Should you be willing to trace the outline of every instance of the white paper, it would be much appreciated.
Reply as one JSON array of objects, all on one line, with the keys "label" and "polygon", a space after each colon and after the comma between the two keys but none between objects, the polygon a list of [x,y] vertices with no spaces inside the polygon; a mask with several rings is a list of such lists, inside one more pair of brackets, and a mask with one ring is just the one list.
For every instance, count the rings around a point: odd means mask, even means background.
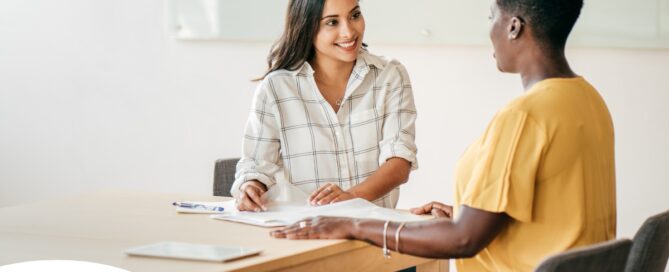
[{"label": "white paper", "polygon": [[278,211],[293,207],[306,207],[309,203],[308,201],[309,195],[297,187],[289,183],[280,182],[274,185],[262,196],[262,200],[269,212],[270,211]]},{"label": "white paper", "polygon": [[218,212],[196,209],[181,208],[177,207],[177,212],[194,213],[210,213],[212,218],[222,220],[237,222],[266,227],[276,227],[288,225],[308,217],[325,216],[346,217],[398,221],[404,222],[425,220],[431,217],[413,215],[406,211],[402,211],[380,207],[366,200],[359,198],[321,206],[312,206],[308,201],[309,195],[290,183],[279,183],[271,187],[263,196],[262,199],[268,211],[256,212],[239,211],[236,207],[235,199],[221,202],[189,202],[192,203],[225,207],[223,212]]},{"label": "white paper", "polygon": [[429,217],[414,215],[408,212],[380,207],[366,200],[359,198],[349,200],[322,206],[313,207],[306,204],[302,206],[289,206],[281,207],[281,209],[262,212],[226,212],[219,214],[211,215],[211,218],[244,223],[266,227],[272,227],[285,226],[291,224],[308,217],[323,216],[348,217],[367,219],[389,220],[398,222],[420,221],[429,219]]}]

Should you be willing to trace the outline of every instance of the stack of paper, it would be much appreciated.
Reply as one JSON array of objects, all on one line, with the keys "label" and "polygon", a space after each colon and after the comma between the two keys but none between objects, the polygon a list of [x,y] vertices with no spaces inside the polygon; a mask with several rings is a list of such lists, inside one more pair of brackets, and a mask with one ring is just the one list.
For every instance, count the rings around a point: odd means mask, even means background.
[{"label": "stack of paper", "polygon": [[429,219],[429,217],[415,215],[402,211],[380,207],[364,199],[357,198],[350,200],[322,206],[313,207],[306,204],[302,206],[291,206],[273,207],[264,212],[224,212],[220,214],[211,215],[211,218],[244,223],[266,227],[272,227],[285,226],[296,222],[307,217],[324,216],[350,217],[357,218],[399,221],[405,222],[410,221],[419,221]]},{"label": "stack of paper", "polygon": [[178,212],[193,213],[214,213],[211,218],[268,227],[286,226],[308,217],[325,216],[346,217],[398,221],[404,222],[425,220],[431,217],[413,215],[408,212],[380,207],[366,200],[359,198],[322,206],[311,206],[308,201],[309,195],[303,192],[298,188],[290,184],[282,183],[272,186],[263,196],[263,201],[268,210],[260,212],[241,212],[237,210],[234,199],[222,202],[188,202],[194,204],[224,207],[222,212],[214,212],[203,209],[191,209],[180,207],[176,208]]}]

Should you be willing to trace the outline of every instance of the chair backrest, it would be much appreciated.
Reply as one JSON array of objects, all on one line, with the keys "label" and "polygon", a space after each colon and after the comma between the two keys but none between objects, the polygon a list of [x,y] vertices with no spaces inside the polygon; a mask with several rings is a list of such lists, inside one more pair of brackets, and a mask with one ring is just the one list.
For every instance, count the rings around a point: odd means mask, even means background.
[{"label": "chair backrest", "polygon": [[632,241],[628,239],[619,239],[605,242],[564,252],[550,257],[541,262],[535,270],[537,272],[577,271],[624,271],[628,254],[632,245]]},{"label": "chair backrest", "polygon": [[633,244],[630,252],[625,271],[632,272],[642,271],[646,272],[661,271],[665,271],[669,255],[669,210],[651,217],[646,220],[634,236]]},{"label": "chair backrest", "polygon": [[235,179],[236,165],[240,158],[230,158],[228,159],[220,159],[216,161],[215,166],[214,174],[213,193],[216,196],[231,196],[230,190],[233,183]]}]

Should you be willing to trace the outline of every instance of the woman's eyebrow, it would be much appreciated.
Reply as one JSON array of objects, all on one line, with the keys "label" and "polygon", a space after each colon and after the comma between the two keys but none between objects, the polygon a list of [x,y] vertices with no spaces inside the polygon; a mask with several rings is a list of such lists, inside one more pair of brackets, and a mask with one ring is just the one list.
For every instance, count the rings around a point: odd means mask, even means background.
[{"label": "woman's eyebrow", "polygon": [[[328,18],[334,17],[335,18],[339,16],[335,14],[331,15],[328,15],[321,18],[321,20]],[[354,12],[355,11],[360,8],[359,5],[356,5],[350,12],[349,10],[349,14]]]}]

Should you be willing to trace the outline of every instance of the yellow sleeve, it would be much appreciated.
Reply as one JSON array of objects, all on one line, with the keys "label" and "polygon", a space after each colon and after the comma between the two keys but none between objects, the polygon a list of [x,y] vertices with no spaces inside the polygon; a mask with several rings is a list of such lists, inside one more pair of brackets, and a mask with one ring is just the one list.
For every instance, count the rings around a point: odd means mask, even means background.
[{"label": "yellow sleeve", "polygon": [[532,221],[532,212],[536,175],[546,141],[546,134],[543,128],[528,116],[527,112],[509,110],[498,113],[488,127],[482,139],[473,165],[471,177],[467,184],[460,204],[474,208],[497,213],[505,213],[517,220],[527,222]]}]

